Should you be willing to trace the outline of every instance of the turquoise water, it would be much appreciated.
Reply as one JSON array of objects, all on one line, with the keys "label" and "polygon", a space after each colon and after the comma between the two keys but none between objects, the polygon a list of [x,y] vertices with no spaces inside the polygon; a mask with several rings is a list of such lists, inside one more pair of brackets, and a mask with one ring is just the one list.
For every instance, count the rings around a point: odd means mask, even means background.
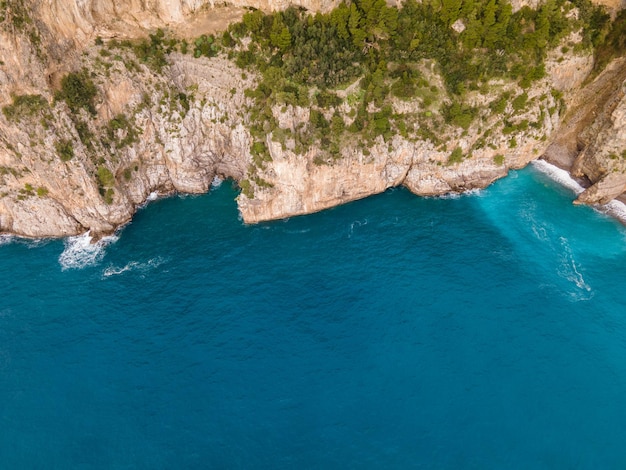
[{"label": "turquoise water", "polygon": [[571,206],[573,194],[531,168],[514,173],[478,194],[454,198],[424,199],[400,189],[318,214],[246,227],[238,218],[234,189],[226,182],[206,196],[165,199],[151,203],[103,250],[76,241],[4,241],[0,249],[0,467],[4,469],[49,468],[268,468],[439,468],[626,468],[626,231],[619,223],[589,208]]}]

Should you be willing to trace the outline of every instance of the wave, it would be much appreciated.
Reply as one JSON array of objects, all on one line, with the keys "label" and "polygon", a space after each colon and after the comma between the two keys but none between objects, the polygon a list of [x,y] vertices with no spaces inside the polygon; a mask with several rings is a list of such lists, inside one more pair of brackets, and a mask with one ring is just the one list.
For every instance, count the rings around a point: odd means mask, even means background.
[{"label": "wave", "polygon": [[109,277],[118,275],[122,274],[126,272],[134,271],[138,271],[144,274],[151,270],[156,268],[166,262],[166,258],[158,257],[145,262],[132,261],[121,267],[112,265],[103,270],[103,277]]},{"label": "wave", "polygon": [[[557,167],[543,160],[536,160],[530,163],[537,169],[548,176],[555,181],[568,188],[573,190],[577,195],[584,191],[584,188],[571,177],[568,172]],[[626,225],[626,204],[616,200],[613,200],[608,203],[603,205],[590,206],[599,212],[615,218],[625,223]]]},{"label": "wave", "polygon": [[138,206],[139,209],[143,209],[151,202],[156,200],[160,197],[159,196],[158,192],[155,191],[150,193],[142,204]]},{"label": "wave", "polygon": [[223,181],[223,179],[222,179],[216,175],[213,179],[211,183],[211,188],[215,189],[220,187]]},{"label": "wave", "polygon": [[590,300],[593,296],[591,287],[587,284],[581,271],[581,267],[576,261],[572,251],[566,238],[564,237],[558,237],[563,251],[561,257],[560,256],[561,262],[557,272],[561,277],[574,284],[578,289],[578,291],[570,292],[570,297],[577,301],[584,300]]},{"label": "wave", "polygon": [[361,227],[368,224],[368,220],[367,218],[363,221],[357,220],[351,223],[350,228],[349,235],[348,233],[348,238],[351,238],[354,233],[355,228]]},{"label": "wave", "polygon": [[451,192],[445,193],[440,195],[432,196],[432,198],[437,199],[442,199],[446,200],[453,199],[458,199],[465,196],[482,196],[484,191],[483,189],[479,188],[472,189],[459,192]]},{"label": "wave", "polygon": [[626,224],[626,204],[617,200],[613,200],[608,203],[604,205],[596,207],[597,210],[610,216],[614,217],[619,220]]},{"label": "wave", "polygon": [[577,194],[580,194],[584,189],[580,184],[573,179],[567,171],[559,168],[543,160],[533,160],[531,163],[537,170],[545,174],[558,183],[572,190]]},{"label": "wave", "polygon": [[105,254],[105,249],[108,245],[117,241],[119,237],[115,236],[110,236],[104,237],[95,243],[92,243],[93,237],[88,232],[82,235],[66,238],[64,241],[65,248],[59,257],[59,262],[63,270],[72,269],[82,269],[88,266],[94,265],[101,261]]},{"label": "wave", "polygon": [[49,238],[29,238],[21,237],[9,234],[2,234],[0,237],[0,246],[15,243],[25,246],[29,249],[38,248],[47,244],[52,240]]}]

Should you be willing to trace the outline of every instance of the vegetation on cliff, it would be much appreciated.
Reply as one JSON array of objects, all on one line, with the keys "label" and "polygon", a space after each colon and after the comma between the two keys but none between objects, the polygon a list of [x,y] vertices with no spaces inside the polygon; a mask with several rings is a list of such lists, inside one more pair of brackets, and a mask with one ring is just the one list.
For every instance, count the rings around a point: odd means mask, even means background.
[{"label": "vegetation on cliff", "polygon": [[[399,8],[388,6],[384,0],[356,0],[350,3],[343,3],[329,13],[313,15],[294,7],[270,15],[254,9],[245,15],[242,22],[233,25],[219,38],[210,38],[211,50],[194,52],[196,56],[214,54],[221,43],[241,68],[259,72],[261,77],[257,87],[246,94],[255,101],[250,108],[253,163],[260,168],[269,157],[265,140],[269,134],[282,145],[291,140],[295,153],[304,153],[313,146],[326,152],[315,159],[320,164],[341,157],[341,149],[348,142],[357,142],[365,152],[379,136],[388,143],[395,135],[429,140],[438,147],[446,134],[467,131],[478,116],[484,121],[489,115],[500,114],[509,133],[524,131],[530,121],[512,123],[511,119],[525,110],[529,100],[525,90],[545,76],[545,60],[547,51],[565,41],[570,33],[579,32],[583,39],[571,47],[582,49],[594,47],[604,39],[609,25],[609,16],[586,0],[548,0],[535,10],[525,7],[514,13],[508,0],[450,0],[419,2],[408,0]],[[281,128],[276,117],[276,106],[307,107],[311,109],[309,122],[295,128]],[[412,111],[400,111],[394,100],[413,102]],[[456,147],[448,161],[455,164],[465,158]],[[490,101],[479,105],[468,97],[471,93],[481,95]],[[558,112],[562,105],[555,107],[546,98],[546,111]],[[508,88],[491,86],[495,81],[512,84]],[[491,102],[498,88],[504,90]],[[534,127],[541,128],[538,115]],[[517,145],[513,136],[510,147]]]},{"label": "vegetation on cliff", "polygon": [[[272,187],[263,177],[263,170],[271,159],[272,140],[297,155],[309,154],[316,165],[331,164],[355,148],[367,157],[374,142],[392,149],[396,135],[407,141],[427,141],[448,159],[437,164],[459,164],[475,152],[489,147],[495,152],[494,165],[504,165],[507,148],[515,148],[527,133],[541,140],[545,120],[563,111],[562,93],[534,85],[545,77],[548,50],[561,51],[561,58],[572,51],[596,49],[600,65],[624,50],[624,12],[612,24],[603,9],[592,5],[589,0],[546,0],[536,10],[526,7],[514,12],[508,0],[429,0],[422,2],[406,0],[400,8],[388,6],[384,0],[354,0],[324,14],[312,14],[299,7],[269,14],[251,8],[240,23],[233,24],[220,35],[203,35],[191,41],[174,39],[160,29],[139,40],[95,40],[96,47],[83,59],[84,68],[63,76],[53,100],[37,94],[16,96],[2,110],[7,121],[59,126],[57,104],[65,103],[75,132],[51,141],[58,158],[66,163],[83,154],[91,160],[90,168],[106,203],[112,203],[116,183],[132,178],[131,169],[120,166],[118,152],[137,143],[142,130],[135,117],[146,107],[178,116],[170,121],[183,120],[192,107],[203,106],[191,90],[154,86],[145,93],[146,101],[116,111],[104,119],[96,115],[99,88],[119,66],[134,77],[165,76],[172,51],[199,57],[227,56],[242,69],[242,76],[255,76],[255,84],[244,92],[249,100],[240,117],[252,136],[250,148],[251,164],[241,185],[245,195],[253,198],[255,189]],[[33,24],[25,15],[22,0],[2,0],[3,26],[31,36]],[[35,49],[40,38],[32,36]],[[506,135],[504,144],[495,141]]]}]

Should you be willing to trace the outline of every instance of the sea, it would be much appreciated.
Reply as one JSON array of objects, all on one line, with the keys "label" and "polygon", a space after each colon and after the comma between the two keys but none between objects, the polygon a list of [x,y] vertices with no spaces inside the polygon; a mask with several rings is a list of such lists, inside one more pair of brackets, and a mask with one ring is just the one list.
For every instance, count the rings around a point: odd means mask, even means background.
[{"label": "sea", "polygon": [[418,197],[400,188],[320,213],[254,225],[243,224],[236,207],[237,190],[230,181],[217,181],[207,195],[164,198],[151,202],[120,232],[94,245],[87,235],[60,240],[27,240],[4,236],[0,241],[0,469],[622,469],[626,467],[626,228],[607,213],[620,207],[595,209],[571,204],[580,188],[556,169],[538,163],[516,172],[481,191],[435,198]]}]

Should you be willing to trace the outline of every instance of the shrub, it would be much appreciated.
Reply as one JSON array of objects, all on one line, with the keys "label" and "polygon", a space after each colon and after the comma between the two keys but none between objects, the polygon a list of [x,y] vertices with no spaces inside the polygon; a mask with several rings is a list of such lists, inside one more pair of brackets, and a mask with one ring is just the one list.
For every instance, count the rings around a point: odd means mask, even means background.
[{"label": "shrub", "polygon": [[242,192],[247,198],[252,199],[254,198],[254,190],[249,180],[244,179],[239,182],[239,187],[241,188]]},{"label": "shrub", "polygon": [[84,109],[92,114],[96,113],[94,103],[94,99],[97,93],[97,89],[92,79],[88,76],[86,70],[79,72],[72,72],[62,78],[61,85],[61,90],[55,96],[56,100],[64,100],[73,113],[78,113],[80,109]]},{"label": "shrub", "polygon": [[107,167],[103,166],[99,166],[97,172],[97,176],[98,182],[101,187],[106,188],[113,187],[115,184],[115,178],[111,171]]},{"label": "shrub", "polygon": [[59,157],[62,161],[66,162],[70,160],[74,157],[74,151],[72,141],[63,139],[63,140],[56,141],[55,148]]},{"label": "shrub", "polygon": [[[134,125],[130,122],[125,114],[120,113],[110,120],[106,129],[106,137],[107,141],[105,143],[109,144],[114,142],[117,148],[121,149],[130,145],[138,141],[138,135],[137,130]],[[120,130],[125,132],[124,136],[119,138]]]},{"label": "shrub", "polygon": [[449,156],[448,161],[449,164],[453,164],[462,162],[463,157],[463,153],[461,148],[460,147],[456,147]]},{"label": "shrub", "polygon": [[38,94],[33,95],[14,95],[12,104],[3,107],[2,111],[8,121],[16,122],[27,117],[32,117],[40,114],[43,110],[48,108],[48,102],[44,97]]},{"label": "shrub", "polygon": [[493,159],[494,163],[499,166],[503,165],[504,161],[504,155],[500,154],[498,154],[493,157]]},{"label": "shrub", "polygon": [[526,106],[528,101],[528,97],[527,93],[524,92],[516,97],[513,101],[512,104],[514,111],[518,111],[523,110]]},{"label": "shrub", "polygon": [[443,113],[445,120],[449,123],[467,130],[471,124],[477,112],[477,109],[468,106],[459,104],[458,102],[455,102],[450,105],[443,108]]}]

